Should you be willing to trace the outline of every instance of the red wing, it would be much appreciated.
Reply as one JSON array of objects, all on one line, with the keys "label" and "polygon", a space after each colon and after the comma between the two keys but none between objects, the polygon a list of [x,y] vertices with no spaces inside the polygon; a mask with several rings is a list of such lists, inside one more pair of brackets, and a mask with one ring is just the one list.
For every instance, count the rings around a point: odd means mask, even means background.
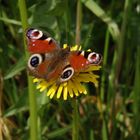
[{"label": "red wing", "polygon": [[85,66],[86,68],[89,63],[86,58],[82,55],[80,54],[79,56],[77,52],[72,52],[70,56],[69,57],[70,65],[75,69],[73,70],[78,71],[85,68]]},{"label": "red wing", "polygon": [[58,47],[56,45],[54,42],[49,43],[49,41],[47,40],[28,40],[28,49],[30,53],[46,53],[51,52]]},{"label": "red wing", "polygon": [[58,76],[59,78],[61,74],[63,70],[63,69],[68,61],[67,60],[67,56],[69,52],[70,51],[66,50],[61,49],[56,51],[56,49],[53,53],[49,53],[43,54],[45,53],[39,54],[32,54],[29,59],[28,62],[28,69],[31,75],[32,75],[38,78],[44,78],[45,80],[58,79]]},{"label": "red wing", "polygon": [[28,49],[30,53],[43,53],[52,52],[54,50],[59,48],[59,47],[55,40],[45,34],[41,31],[37,29],[36,29],[31,28],[27,30],[26,34],[28,45]]},{"label": "red wing", "polygon": [[85,69],[90,65],[99,65],[102,59],[101,55],[97,53],[93,52],[83,51],[76,51],[78,52],[74,51],[76,52],[71,52],[70,57],[69,55],[69,59],[70,65],[75,69],[73,70],[78,71],[84,69]]},{"label": "red wing", "polygon": [[32,69],[28,66],[29,73],[34,76],[38,78],[42,78],[46,80],[48,80],[57,79],[61,73],[61,72],[63,69],[64,68],[57,66],[53,68],[55,69],[50,69],[51,63],[50,61],[45,61],[43,62],[36,67],[37,68]]}]

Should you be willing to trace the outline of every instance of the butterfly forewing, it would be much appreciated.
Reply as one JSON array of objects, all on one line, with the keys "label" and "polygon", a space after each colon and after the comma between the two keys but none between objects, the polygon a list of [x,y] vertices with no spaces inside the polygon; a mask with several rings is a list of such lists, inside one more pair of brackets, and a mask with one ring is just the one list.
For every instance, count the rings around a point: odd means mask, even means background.
[{"label": "butterfly forewing", "polygon": [[56,49],[59,49],[60,48],[56,41],[52,38],[45,34],[40,30],[32,28],[31,28],[27,30],[26,33],[27,41],[28,45],[28,49],[30,53],[45,53],[52,52]]}]

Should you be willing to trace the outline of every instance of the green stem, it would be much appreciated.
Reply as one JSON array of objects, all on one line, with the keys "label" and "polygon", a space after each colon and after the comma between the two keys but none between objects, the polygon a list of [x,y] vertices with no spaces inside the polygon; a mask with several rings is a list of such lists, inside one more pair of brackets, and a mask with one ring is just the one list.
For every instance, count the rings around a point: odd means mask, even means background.
[{"label": "green stem", "polygon": [[[105,48],[104,46],[105,50],[104,48],[103,61],[103,66],[105,69],[107,62],[108,55],[109,41],[109,29],[107,28],[105,42]],[[104,90],[105,86],[105,83],[106,75],[105,71],[103,71],[101,79],[101,91],[100,89],[101,97],[102,102],[104,99],[104,94],[105,90],[104,92],[105,88]]]},{"label": "green stem", "polygon": [[28,76],[28,82],[29,88],[28,86],[29,97],[29,101],[30,115],[30,140],[38,140],[38,136],[39,136],[37,132],[38,132],[37,123],[37,108],[36,101],[36,97],[34,93],[34,90],[32,82],[33,81],[31,77]]},{"label": "green stem", "polygon": [[65,7],[66,5],[65,19],[65,23],[66,27],[65,25],[66,35],[66,39],[68,43],[71,43],[70,36],[69,32],[70,34],[70,30],[71,26],[70,28],[71,24],[70,25],[71,21],[71,18],[69,6],[69,1],[67,0],[66,1],[65,5],[66,3]]},{"label": "green stem", "polygon": [[79,134],[78,135],[79,130],[79,126],[78,128],[79,124],[79,120],[78,109],[78,102],[76,98],[74,101],[73,99],[73,127],[72,136],[72,140],[78,140],[78,136]]},{"label": "green stem", "polygon": [[[138,114],[140,111],[140,103],[139,105],[140,101],[140,95],[139,97],[140,89],[140,85],[139,87],[140,79],[140,45],[138,45],[137,48],[136,62],[134,63],[136,64],[135,71],[134,87],[133,91],[134,93],[134,97],[133,95],[134,99],[133,109],[134,113],[134,122],[133,120],[134,124],[134,134],[139,134],[140,129],[139,127],[140,119]],[[139,135],[136,135],[135,139],[139,139]]]},{"label": "green stem", "polygon": [[80,33],[81,29],[81,25],[82,15],[82,10],[81,1],[79,0],[77,0],[77,9],[76,22],[76,39],[75,40],[77,45],[79,46],[80,45],[81,37],[80,39],[81,35],[81,31]]},{"label": "green stem", "polygon": [[26,50],[26,40],[24,32],[27,28],[28,27],[27,14],[26,5],[25,0],[18,0],[19,9],[21,21],[22,24],[23,34],[24,48],[24,49],[26,56],[27,58],[28,56],[28,54]]},{"label": "green stem", "polygon": [[[34,93],[33,82],[32,84],[32,79],[29,75],[28,77],[28,86],[29,100],[30,116],[30,140],[36,140],[38,139],[37,122],[37,112],[36,101],[36,97]],[[28,27],[27,14],[26,4],[25,0],[18,0],[20,15],[22,24],[23,32],[24,33],[24,32],[27,28]],[[25,33],[24,35],[23,33],[24,47],[26,58],[28,57],[28,53],[26,51],[26,44]]]},{"label": "green stem", "polygon": [[119,48],[115,51],[117,51],[117,56],[118,56],[116,60],[117,61],[116,64],[116,72],[115,74],[117,83],[119,81],[119,77],[121,70],[123,59],[124,48],[125,38],[126,31],[127,27],[126,29],[127,26],[129,13],[131,12],[129,12],[130,6],[130,0],[125,0],[124,10],[123,23],[122,21],[121,31],[119,39],[118,46],[117,48]]},{"label": "green stem", "polygon": [[[72,136],[72,140],[78,140],[79,138],[79,120],[78,107],[78,103],[77,99],[75,99],[72,104],[73,104],[73,127]],[[81,28],[82,13],[82,9],[81,2],[80,0],[77,0],[77,8],[76,23],[76,36],[75,41],[76,39],[76,43],[79,47],[80,43],[80,39],[81,33],[80,34]]]}]

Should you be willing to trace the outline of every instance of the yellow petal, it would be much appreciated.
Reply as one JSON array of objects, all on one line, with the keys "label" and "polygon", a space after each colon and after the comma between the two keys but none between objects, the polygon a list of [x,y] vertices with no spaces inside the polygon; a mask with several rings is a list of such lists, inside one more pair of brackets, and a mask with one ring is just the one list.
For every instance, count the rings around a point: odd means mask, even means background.
[{"label": "yellow petal", "polygon": [[89,73],[90,75],[89,76],[96,79],[97,78],[99,78],[99,75],[94,75],[96,74]]},{"label": "yellow petal", "polygon": [[87,94],[87,90],[86,89],[83,93],[86,95]]},{"label": "yellow petal", "polygon": [[75,46],[73,46],[71,47],[71,51],[76,51],[78,47],[76,44]]},{"label": "yellow petal", "polygon": [[91,52],[91,49],[86,50],[89,52]]},{"label": "yellow petal", "polygon": [[54,81],[46,82],[45,80],[41,80],[41,82],[39,84],[42,89],[42,86],[45,91],[44,87],[45,89],[46,87],[46,89],[51,86],[55,83]]},{"label": "yellow petal", "polygon": [[78,49],[79,50],[83,49],[82,48],[81,45]]},{"label": "yellow petal", "polygon": [[36,87],[36,89],[40,89],[42,87],[39,83]]},{"label": "yellow petal", "polygon": [[44,91],[46,88],[46,86],[42,86],[40,89],[40,92]]},{"label": "yellow petal", "polygon": [[74,84],[77,89],[81,94],[82,92],[82,86],[80,82],[79,82],[77,78],[76,78],[72,81],[74,81]]},{"label": "yellow petal", "polygon": [[64,86],[60,85],[57,92],[57,98],[61,98],[60,97],[62,93],[63,87]]},{"label": "yellow petal", "polygon": [[36,83],[40,81],[40,79],[36,78],[34,78],[33,81],[33,83]]},{"label": "yellow petal", "polygon": [[65,100],[67,100],[68,91],[67,86],[64,87],[63,98]]},{"label": "yellow petal", "polygon": [[71,82],[71,80],[69,80],[68,83],[68,91],[71,98],[73,98],[74,95],[73,94]]},{"label": "yellow petal", "polygon": [[72,52],[73,51],[81,50],[81,46],[76,45],[74,46],[73,46],[70,48]]},{"label": "yellow petal", "polygon": [[61,83],[63,84],[63,86],[67,86],[68,82]]},{"label": "yellow petal", "polygon": [[63,44],[63,47],[64,49],[68,47],[67,44]]},{"label": "yellow petal", "polygon": [[90,80],[90,78],[86,76],[82,75],[81,75],[78,77],[82,79],[81,82],[83,81],[84,82],[89,82]]},{"label": "yellow petal", "polygon": [[73,91],[74,90],[70,89],[68,91],[71,98],[75,97],[74,96]]},{"label": "yellow petal", "polygon": [[55,84],[51,86],[53,87],[50,87],[47,93],[47,96],[49,96],[53,93],[56,92],[56,85]]},{"label": "yellow petal", "polygon": [[94,87],[98,87],[98,80],[93,76],[89,76],[90,83],[91,82],[96,86]]},{"label": "yellow petal", "polygon": [[53,98],[56,92],[56,89],[55,89],[51,92],[50,99],[52,99]]},{"label": "yellow petal", "polygon": [[71,86],[74,94],[77,96],[79,95],[78,91],[73,82],[72,80],[71,82]]},{"label": "yellow petal", "polygon": [[80,72],[87,72],[96,71],[100,69],[101,67],[102,66],[95,65],[91,65],[86,69],[85,69]]},{"label": "yellow petal", "polygon": [[79,96],[78,90],[75,88],[73,88],[73,91],[76,96]]}]

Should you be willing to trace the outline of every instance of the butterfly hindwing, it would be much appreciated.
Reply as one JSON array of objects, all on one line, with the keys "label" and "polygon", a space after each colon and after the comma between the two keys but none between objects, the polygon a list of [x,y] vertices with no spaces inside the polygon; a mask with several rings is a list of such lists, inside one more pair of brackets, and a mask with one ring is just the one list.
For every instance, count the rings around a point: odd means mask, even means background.
[{"label": "butterfly hindwing", "polygon": [[101,55],[97,53],[93,52],[85,51],[73,51],[75,52],[71,52],[69,59],[71,66],[76,70],[74,71],[79,71],[83,69],[85,69],[90,65],[99,65],[102,59]]}]

